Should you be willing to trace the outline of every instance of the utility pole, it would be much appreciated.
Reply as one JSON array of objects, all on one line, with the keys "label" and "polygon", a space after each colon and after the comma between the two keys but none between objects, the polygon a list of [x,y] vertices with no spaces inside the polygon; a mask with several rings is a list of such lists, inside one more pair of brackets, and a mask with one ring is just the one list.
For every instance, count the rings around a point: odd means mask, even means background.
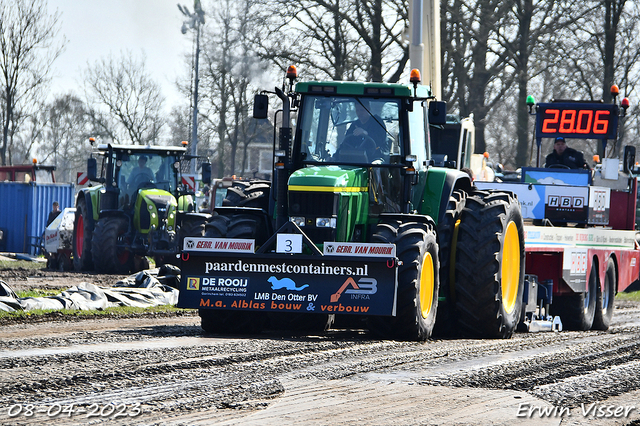
[{"label": "utility pole", "polygon": [[199,56],[200,50],[199,46],[201,25],[205,24],[204,16],[204,12],[201,7],[200,0],[194,0],[194,11],[192,14],[186,6],[177,5],[179,9],[187,18],[183,23],[181,30],[182,34],[186,34],[189,28],[196,31],[196,45],[194,65],[194,77],[193,100],[193,117],[191,143],[191,152],[194,157],[191,161],[191,174],[196,174],[197,168],[197,146],[198,142],[197,125],[198,106],[199,66]]}]

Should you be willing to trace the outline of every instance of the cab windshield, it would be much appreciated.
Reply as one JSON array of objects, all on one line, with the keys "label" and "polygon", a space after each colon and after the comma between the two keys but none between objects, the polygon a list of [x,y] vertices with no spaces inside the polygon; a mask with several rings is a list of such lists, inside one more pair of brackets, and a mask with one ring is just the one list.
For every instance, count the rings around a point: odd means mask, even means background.
[{"label": "cab windshield", "polygon": [[134,200],[138,190],[145,188],[154,188],[164,190],[175,194],[177,181],[177,171],[174,166],[175,162],[178,161],[175,156],[151,152],[122,154],[116,163],[116,177],[122,196],[121,204],[126,205]]},{"label": "cab windshield", "polygon": [[364,97],[328,96],[308,96],[304,98],[298,125],[301,139],[301,149],[303,161],[308,162],[359,164],[364,163],[385,164],[398,163],[401,157],[399,116],[400,106],[398,99],[377,99]]}]

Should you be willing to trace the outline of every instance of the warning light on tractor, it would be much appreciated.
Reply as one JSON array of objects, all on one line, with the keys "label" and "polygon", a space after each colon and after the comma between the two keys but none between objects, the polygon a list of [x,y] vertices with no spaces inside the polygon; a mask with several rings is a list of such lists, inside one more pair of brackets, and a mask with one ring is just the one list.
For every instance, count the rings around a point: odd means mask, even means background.
[{"label": "warning light on tractor", "polygon": [[417,84],[421,82],[421,78],[420,71],[417,69],[412,69],[410,75],[410,82],[414,84]]},{"label": "warning light on tractor", "polygon": [[290,65],[287,70],[286,77],[291,80],[295,80],[297,77],[297,68],[294,66],[296,65]]}]

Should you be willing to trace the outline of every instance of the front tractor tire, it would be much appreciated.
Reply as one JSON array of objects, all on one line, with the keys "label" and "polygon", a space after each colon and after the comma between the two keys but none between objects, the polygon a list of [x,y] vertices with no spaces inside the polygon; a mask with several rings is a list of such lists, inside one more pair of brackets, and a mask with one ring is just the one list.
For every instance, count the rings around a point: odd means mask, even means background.
[{"label": "front tractor tire", "polygon": [[455,267],[455,290],[458,332],[466,337],[499,338],[510,338],[517,327],[521,314],[524,283],[524,234],[523,221],[517,199],[509,192],[475,191],[468,196],[461,217],[458,233]]},{"label": "front tractor tire", "polygon": [[73,256],[73,266],[76,271],[85,271],[93,269],[92,252],[91,253],[93,228],[91,227],[92,221],[91,212],[89,212],[86,203],[85,199],[80,199],[77,204],[75,215],[72,246]]},{"label": "front tractor tire", "polygon": [[439,286],[439,271],[438,248],[433,224],[419,223],[415,222],[405,223],[393,220],[389,221],[384,220],[378,224],[372,239],[373,242],[384,243],[392,243],[396,245],[396,255],[400,262],[397,278],[398,284],[396,310],[396,317],[372,316],[368,319],[369,330],[374,334],[384,338],[399,340],[424,341],[430,337],[434,328],[437,310]]},{"label": "front tractor tire", "polygon": [[96,271],[101,273],[116,274],[128,274],[133,270],[134,264],[134,254],[127,248],[128,242],[127,234],[128,230],[128,219],[124,217],[106,217],[99,220],[96,225],[93,235],[92,245],[93,249],[93,257]]}]

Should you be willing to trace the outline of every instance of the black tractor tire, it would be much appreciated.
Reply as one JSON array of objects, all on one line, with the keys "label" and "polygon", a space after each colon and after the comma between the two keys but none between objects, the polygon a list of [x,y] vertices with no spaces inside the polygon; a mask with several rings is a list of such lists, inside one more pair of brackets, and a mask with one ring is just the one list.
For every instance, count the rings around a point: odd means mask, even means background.
[{"label": "black tractor tire", "polygon": [[72,246],[73,254],[73,263],[75,271],[85,271],[93,269],[92,252],[92,238],[93,232],[91,214],[88,210],[84,199],[80,199],[77,204],[75,215]]},{"label": "black tractor tire", "polygon": [[183,249],[185,237],[203,237],[205,233],[205,226],[210,218],[210,215],[194,214],[187,214],[182,220],[178,229],[178,250],[180,253]]},{"label": "black tractor tire", "polygon": [[134,264],[134,255],[131,251],[121,246],[127,243],[128,219],[123,217],[105,217],[98,221],[94,230],[92,243],[93,249],[93,257],[96,271],[100,273],[128,275],[133,270]]},{"label": "black tractor tire", "polygon": [[199,215],[195,216],[188,215],[182,219],[178,233],[181,243],[185,237],[200,237],[204,236],[205,226],[208,220],[207,218]]},{"label": "black tractor tire", "polygon": [[590,330],[594,324],[597,304],[597,296],[599,284],[597,265],[596,259],[594,257],[590,274],[588,280],[588,290],[584,292],[561,296],[554,296],[551,308],[552,315],[559,315],[562,322],[563,328],[568,330],[583,331]]},{"label": "black tractor tire", "polygon": [[438,224],[437,229],[440,268],[439,269],[440,295],[434,332],[434,336],[443,337],[452,337],[456,335],[455,286],[455,255],[457,248],[457,231],[460,223],[460,219],[466,202],[466,192],[459,190],[455,190],[452,194],[449,199],[444,217]]},{"label": "black tractor tire", "polygon": [[204,236],[208,238],[222,238],[226,237],[229,223],[229,217],[217,214],[214,214],[210,219],[205,225],[205,230]]},{"label": "black tractor tire", "polygon": [[459,225],[455,264],[455,291],[458,332],[463,336],[477,338],[510,338],[517,327],[521,317],[522,302],[524,285],[524,227],[518,201],[512,193],[497,191],[474,191],[467,196]]},{"label": "black tractor tire", "polygon": [[592,329],[597,330],[608,330],[613,315],[615,294],[617,290],[617,275],[615,263],[612,258],[609,258],[604,280],[604,287],[601,291],[599,285],[597,288],[596,309]]},{"label": "black tractor tire", "polygon": [[[248,311],[229,311],[213,309],[200,309],[199,314],[201,318],[201,325],[204,331],[208,333],[221,334],[253,334],[258,333],[268,326],[269,320],[266,312]],[[206,226],[207,231],[204,236],[212,238],[240,238],[254,239],[259,226],[255,218],[248,215],[236,215],[230,219],[220,215],[215,215],[212,219]],[[221,225],[217,227],[212,224],[212,220],[217,225]],[[223,224],[225,233],[222,233]]]},{"label": "black tractor tire", "polygon": [[249,214],[236,214],[231,217],[227,229],[226,238],[251,239],[255,239],[256,248],[260,247],[269,237],[268,230],[266,226],[258,220],[256,216]]},{"label": "black tractor tire", "polygon": [[209,215],[195,214],[188,214],[184,217],[183,217],[177,231],[178,245],[178,253],[171,255],[156,256],[155,261],[157,267],[165,265],[172,265],[179,266],[180,262],[179,255],[182,251],[184,246],[184,239],[187,237],[203,237],[205,233],[205,225],[209,219]]},{"label": "black tractor tire", "polygon": [[386,339],[418,341],[424,341],[430,337],[435,326],[439,288],[438,273],[439,269],[438,250],[435,227],[431,224],[412,222],[404,223],[394,220],[383,220],[377,225],[372,238],[372,242],[385,243],[392,243],[396,245],[396,255],[400,263],[397,274],[398,286],[397,293],[396,316],[372,316],[368,318],[368,325],[371,333]]},{"label": "black tractor tire", "polygon": [[260,208],[266,211],[269,211],[269,204],[270,184],[265,181],[258,181],[249,183],[235,184],[227,189],[227,193],[222,205],[224,206],[251,207]]}]

